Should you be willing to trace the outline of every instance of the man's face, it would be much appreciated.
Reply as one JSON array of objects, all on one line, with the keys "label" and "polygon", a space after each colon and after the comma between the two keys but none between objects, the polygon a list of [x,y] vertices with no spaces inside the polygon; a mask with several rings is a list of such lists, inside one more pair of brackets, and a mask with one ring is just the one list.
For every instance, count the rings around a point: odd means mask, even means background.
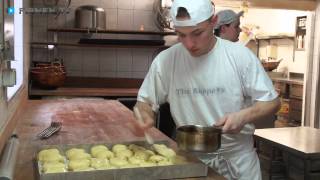
[{"label": "man's face", "polygon": [[240,25],[240,21],[238,18],[237,20],[228,25],[223,25],[221,33],[221,38],[226,39],[231,41],[236,42],[239,40],[239,35],[241,31]]},{"label": "man's face", "polygon": [[210,20],[200,23],[196,26],[188,27],[176,27],[176,31],[180,42],[182,43],[192,56],[197,57],[205,54],[209,52],[212,48],[214,44],[213,38],[214,40],[213,29],[214,25],[216,21],[215,17]]}]

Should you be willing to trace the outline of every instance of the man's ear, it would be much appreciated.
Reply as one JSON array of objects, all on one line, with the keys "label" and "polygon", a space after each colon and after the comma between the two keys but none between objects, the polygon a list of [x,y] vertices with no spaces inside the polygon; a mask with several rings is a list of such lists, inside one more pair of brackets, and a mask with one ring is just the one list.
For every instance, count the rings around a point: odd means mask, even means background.
[{"label": "man's ear", "polygon": [[226,28],[229,27],[225,25],[221,25],[220,28],[220,33],[225,33],[226,32]]},{"label": "man's ear", "polygon": [[218,20],[218,16],[216,15],[215,15],[211,17],[210,22],[213,26],[214,28]]}]

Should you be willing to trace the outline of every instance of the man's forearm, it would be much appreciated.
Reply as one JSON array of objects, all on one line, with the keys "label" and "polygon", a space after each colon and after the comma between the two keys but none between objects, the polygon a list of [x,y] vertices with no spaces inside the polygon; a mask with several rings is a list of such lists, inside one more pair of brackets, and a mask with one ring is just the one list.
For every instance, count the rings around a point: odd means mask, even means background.
[{"label": "man's forearm", "polygon": [[252,106],[242,110],[240,112],[245,120],[245,123],[250,123],[261,119],[265,119],[270,117],[276,113],[279,110],[280,106],[280,102],[279,98],[276,98],[275,100],[263,102],[264,101],[259,101],[257,102]]}]

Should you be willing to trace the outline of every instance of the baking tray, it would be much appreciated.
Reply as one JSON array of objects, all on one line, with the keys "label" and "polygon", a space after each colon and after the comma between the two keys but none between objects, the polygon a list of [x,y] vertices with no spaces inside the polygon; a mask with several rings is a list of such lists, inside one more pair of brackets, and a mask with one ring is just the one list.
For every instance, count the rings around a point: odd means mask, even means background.
[{"label": "baking tray", "polygon": [[[116,144],[123,144],[127,145],[132,144],[143,146],[150,149],[150,145],[149,145],[144,141],[134,141],[132,142],[106,143],[84,144],[42,145],[44,146],[39,147],[34,157],[34,164],[36,169],[37,179],[42,180],[103,180],[101,179],[110,180],[141,180],[164,179],[172,179],[194,177],[200,177],[207,176],[208,170],[207,166],[190,154],[186,153],[182,151],[176,151],[177,154],[186,158],[186,162],[182,164],[177,164],[164,166],[144,167],[113,169],[101,170],[85,171],[54,173],[47,173],[49,174],[42,173],[37,161],[37,155],[40,150],[51,148],[57,148],[63,156],[65,151],[71,148],[82,148],[89,152],[91,146],[101,144],[105,145],[109,148]],[[169,143],[166,141],[157,141],[154,143],[161,144],[165,144],[168,146]]]}]

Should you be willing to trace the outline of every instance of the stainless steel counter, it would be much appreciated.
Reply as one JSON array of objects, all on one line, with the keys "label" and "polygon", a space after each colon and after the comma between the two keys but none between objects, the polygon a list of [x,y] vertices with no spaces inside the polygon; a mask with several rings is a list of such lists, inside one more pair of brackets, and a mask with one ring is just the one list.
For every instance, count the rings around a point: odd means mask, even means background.
[{"label": "stainless steel counter", "polygon": [[320,179],[320,130],[315,128],[307,127],[290,127],[288,128],[275,128],[261,129],[257,129],[254,134],[257,141],[262,141],[270,144],[273,148],[281,151],[288,156],[288,159],[294,159],[292,164],[287,164],[287,169],[293,166],[293,164],[298,164],[303,174],[303,180],[316,180]]}]

